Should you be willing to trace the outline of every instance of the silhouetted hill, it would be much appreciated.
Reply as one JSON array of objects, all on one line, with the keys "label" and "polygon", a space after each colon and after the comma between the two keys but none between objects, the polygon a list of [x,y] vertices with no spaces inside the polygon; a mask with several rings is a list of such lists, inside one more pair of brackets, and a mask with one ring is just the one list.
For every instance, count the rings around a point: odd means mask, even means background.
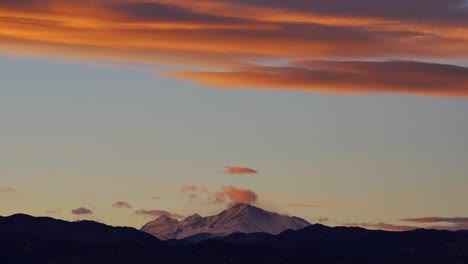
[{"label": "silhouetted hill", "polygon": [[129,227],[113,227],[91,221],[69,222],[46,217],[34,217],[20,214],[7,217],[0,217],[0,263],[4,264],[13,263],[110,263],[138,263],[134,260],[143,261],[149,257],[149,252],[155,251],[164,246],[162,242],[153,236]]},{"label": "silhouetted hill", "polygon": [[69,222],[43,217],[39,218],[23,215],[0,218],[0,264],[36,263],[69,264],[80,263],[113,264],[136,263],[140,264],[161,263],[182,263],[187,264],[204,263],[215,264],[234,263],[251,264],[255,263],[290,264],[310,263],[331,264],[343,263],[354,264],[468,264],[468,231],[451,232],[447,231],[423,230],[400,232],[375,231],[350,227],[329,227],[321,225],[313,225],[297,231],[288,230],[278,235],[259,233],[244,234],[236,233],[223,238],[206,240],[198,243],[191,244],[186,241],[170,240],[164,243],[150,235],[131,228],[113,227],[89,221]]},{"label": "silhouetted hill", "polygon": [[164,244],[160,240],[150,235],[133,228],[127,227],[113,227],[91,221],[68,222],[47,217],[34,217],[22,214],[19,214],[8,217],[0,217],[0,231],[2,238],[9,237],[20,239],[42,239],[59,241],[66,240],[87,244],[94,245],[125,243],[132,243],[149,246],[155,246]]},{"label": "silhouetted hill", "polygon": [[396,263],[429,263],[463,263],[468,263],[468,231],[460,231],[456,232],[420,229],[406,232],[393,232],[377,230],[370,230],[354,227],[329,227],[316,224],[297,231],[288,230],[276,236],[261,233],[245,234],[238,233],[225,237],[222,242],[253,247],[266,247],[276,251],[294,252],[298,257],[307,259],[311,256],[323,259],[339,258],[354,263],[373,263],[373,261],[396,261]]}]

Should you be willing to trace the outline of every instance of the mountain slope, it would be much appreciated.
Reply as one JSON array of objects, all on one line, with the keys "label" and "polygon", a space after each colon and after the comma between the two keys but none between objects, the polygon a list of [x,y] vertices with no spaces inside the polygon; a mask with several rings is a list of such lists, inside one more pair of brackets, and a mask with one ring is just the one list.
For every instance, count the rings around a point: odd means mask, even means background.
[{"label": "mountain slope", "polygon": [[283,251],[298,259],[313,259],[325,262],[334,259],[344,259],[349,263],[416,263],[420,264],[435,263],[468,263],[468,231],[457,231],[457,232],[421,229],[403,232],[396,232],[377,230],[370,230],[354,227],[329,227],[317,224],[295,231],[289,230],[276,236],[265,234],[245,234],[237,233],[225,237],[221,241],[229,244],[247,246],[251,248],[268,248],[276,253]]},{"label": "mountain slope", "polygon": [[73,241],[90,245],[100,245],[124,243],[130,243],[148,246],[156,246],[164,244],[161,241],[145,233],[129,227],[113,227],[91,221],[68,222],[47,217],[34,217],[27,215],[17,214],[9,217],[0,217],[0,233],[3,239],[8,238],[15,240],[36,240],[59,241]]},{"label": "mountain slope", "polygon": [[[432,230],[419,230],[404,232],[390,232],[351,227],[328,227],[320,225],[312,225],[296,231],[290,230],[274,235],[264,233],[232,234],[221,239],[213,239],[194,244],[186,243],[167,245],[150,235],[131,228],[119,228],[88,221],[71,223],[50,218],[37,218],[24,215],[17,215],[10,217],[0,217],[0,264],[67,264],[76,263],[99,264],[134,264],[175,263],[194,264],[199,263],[222,264],[256,264],[261,263],[284,264],[303,264],[310,263],[333,264],[339,263],[360,264],[468,264],[468,231],[455,232]],[[194,216],[185,222],[194,224],[202,217]],[[228,218],[235,216],[231,213],[222,215]]]},{"label": "mountain slope", "polygon": [[259,232],[273,234],[278,234],[289,229],[295,230],[303,228],[311,224],[300,218],[280,215],[276,213],[272,213],[250,205],[244,204],[238,204],[214,216],[202,217],[196,214],[181,221],[164,216],[150,222],[142,227],[141,231],[149,233],[163,240],[172,239],[182,239],[192,237],[197,237],[193,242],[197,242],[212,237],[223,237],[236,232],[247,233],[255,233]]}]

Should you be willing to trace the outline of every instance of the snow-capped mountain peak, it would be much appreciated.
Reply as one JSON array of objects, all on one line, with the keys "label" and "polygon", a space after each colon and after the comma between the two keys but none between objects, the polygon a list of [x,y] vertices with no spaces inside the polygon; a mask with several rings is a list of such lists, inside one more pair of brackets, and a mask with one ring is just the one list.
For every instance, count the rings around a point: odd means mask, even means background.
[{"label": "snow-capped mountain peak", "polygon": [[197,214],[188,217],[181,221],[166,217],[161,217],[143,226],[141,230],[149,233],[161,239],[181,239],[197,235],[203,234],[205,238],[212,237],[222,237],[237,232],[248,233],[261,232],[273,234],[278,234],[289,229],[298,230],[311,224],[306,221],[297,217],[291,217],[269,212],[254,206],[246,204],[237,204],[232,207],[224,211],[217,215],[207,217],[203,217]]},{"label": "snow-capped mountain peak", "polygon": [[172,238],[172,234],[176,231],[179,225],[179,221],[176,219],[171,218],[165,215],[161,216],[155,220],[150,222],[143,226],[141,230],[153,230],[159,234],[156,237],[163,240],[170,239]]},{"label": "snow-capped mountain peak", "polygon": [[183,221],[188,222],[194,222],[200,220],[202,218],[204,218],[198,214],[193,214],[195,215],[190,216],[183,220]]}]

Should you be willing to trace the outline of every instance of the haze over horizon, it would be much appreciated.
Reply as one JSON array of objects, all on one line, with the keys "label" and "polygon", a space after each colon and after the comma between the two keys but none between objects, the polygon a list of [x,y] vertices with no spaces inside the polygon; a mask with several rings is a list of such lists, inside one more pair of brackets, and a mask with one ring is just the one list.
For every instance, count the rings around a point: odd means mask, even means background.
[{"label": "haze over horizon", "polygon": [[373,229],[402,230],[417,227],[458,230],[468,228],[468,207],[462,202],[468,200],[468,60],[468,2],[463,0],[363,0],[291,0],[286,2],[259,0],[202,0],[198,1],[132,0],[79,1],[75,0],[0,0],[0,216],[22,213],[70,220],[89,219],[112,225],[139,227],[161,215],[169,215],[180,219],[196,213],[206,216],[216,214],[236,203],[248,203],[267,210],[333,226],[350,225]]}]

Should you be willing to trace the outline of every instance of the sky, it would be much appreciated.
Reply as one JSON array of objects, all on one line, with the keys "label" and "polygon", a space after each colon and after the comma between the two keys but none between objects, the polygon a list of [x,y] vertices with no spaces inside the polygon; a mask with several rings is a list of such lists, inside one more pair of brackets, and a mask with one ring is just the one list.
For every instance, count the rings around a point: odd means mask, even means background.
[{"label": "sky", "polygon": [[332,0],[328,1],[310,0],[271,1],[261,0],[202,0],[198,1],[136,0],[30,0],[0,1],[0,216],[21,213],[71,220],[89,219],[109,224],[139,227],[160,215],[168,215],[181,219],[192,214],[213,215],[237,202],[250,203],[265,209],[333,226],[342,225],[391,230],[404,230],[420,227],[447,229],[468,229],[468,191],[468,4],[461,0]]}]

